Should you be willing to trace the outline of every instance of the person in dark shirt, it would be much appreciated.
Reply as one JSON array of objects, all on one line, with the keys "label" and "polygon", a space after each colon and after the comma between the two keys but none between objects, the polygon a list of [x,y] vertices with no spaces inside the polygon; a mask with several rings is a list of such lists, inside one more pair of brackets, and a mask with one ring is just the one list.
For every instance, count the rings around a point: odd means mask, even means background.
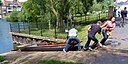
[{"label": "person in dark shirt", "polygon": [[[88,30],[88,40],[85,45],[84,48],[84,50],[89,50],[90,49],[91,50],[96,48],[98,43],[98,39],[95,37],[96,33],[99,33],[100,35],[101,29],[100,24],[101,26],[101,21],[99,21],[95,24],[92,24],[90,28]],[[89,46],[92,39],[94,42],[90,48]]]},{"label": "person in dark shirt", "polygon": [[126,16],[127,18],[127,9],[128,8],[124,7],[124,10],[121,11],[121,15],[124,22],[125,18]]}]

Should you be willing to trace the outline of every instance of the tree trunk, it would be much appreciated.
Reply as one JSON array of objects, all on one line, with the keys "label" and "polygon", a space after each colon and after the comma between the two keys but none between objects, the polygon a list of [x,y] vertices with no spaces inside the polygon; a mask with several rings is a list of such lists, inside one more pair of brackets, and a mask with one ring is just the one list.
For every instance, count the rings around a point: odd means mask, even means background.
[{"label": "tree trunk", "polygon": [[58,29],[58,27],[59,18],[58,14],[53,5],[54,5],[53,1],[51,0],[50,1],[51,5],[51,9],[56,18],[56,25]]},{"label": "tree trunk", "polygon": [[2,8],[2,4],[0,7],[1,9],[1,13],[0,11],[1,15],[1,20],[3,17]]},{"label": "tree trunk", "polygon": [[86,14],[85,15],[85,21],[87,21]]},{"label": "tree trunk", "polygon": [[112,16],[113,18],[113,8],[114,7],[110,6],[108,12],[108,18],[109,20]]},{"label": "tree trunk", "polygon": [[49,31],[51,28],[51,22],[52,21],[48,20]]}]

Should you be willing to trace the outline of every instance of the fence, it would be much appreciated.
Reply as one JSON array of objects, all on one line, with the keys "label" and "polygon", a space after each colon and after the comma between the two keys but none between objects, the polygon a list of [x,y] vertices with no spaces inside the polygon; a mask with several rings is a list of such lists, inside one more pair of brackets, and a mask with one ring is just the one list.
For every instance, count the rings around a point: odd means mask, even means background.
[{"label": "fence", "polygon": [[[56,25],[55,22],[10,22],[10,26],[11,32],[25,33],[26,34],[34,35],[46,37],[53,37],[62,38],[66,38],[67,37],[67,33],[63,31],[63,32],[58,29],[56,29]],[[83,25],[88,24],[89,21],[91,21],[91,22],[99,19],[106,18],[107,18],[107,13],[103,14],[99,14],[91,16],[86,16],[87,19],[86,20],[86,21],[82,19],[85,19],[85,18],[81,16],[82,17],[76,17],[73,19],[79,22],[72,22],[72,24],[74,24],[76,26],[81,26],[81,24],[85,24]],[[68,29],[70,29],[69,26]]]}]

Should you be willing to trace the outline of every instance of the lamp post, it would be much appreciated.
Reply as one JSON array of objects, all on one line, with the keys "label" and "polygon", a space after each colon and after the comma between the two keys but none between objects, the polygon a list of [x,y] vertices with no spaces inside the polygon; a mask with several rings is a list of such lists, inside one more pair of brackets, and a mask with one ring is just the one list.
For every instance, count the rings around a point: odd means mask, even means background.
[{"label": "lamp post", "polygon": [[99,11],[99,18],[100,20],[100,15],[101,11]]},{"label": "lamp post", "polygon": [[55,20],[55,40],[57,37],[56,30],[57,20]]},{"label": "lamp post", "polygon": [[68,29],[65,29],[66,34],[67,34],[66,38],[68,39]]}]

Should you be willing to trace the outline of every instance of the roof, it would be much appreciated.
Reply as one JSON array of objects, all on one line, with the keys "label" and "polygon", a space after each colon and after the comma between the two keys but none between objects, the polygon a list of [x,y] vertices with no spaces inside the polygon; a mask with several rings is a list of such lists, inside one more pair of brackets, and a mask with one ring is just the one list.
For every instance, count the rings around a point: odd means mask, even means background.
[{"label": "roof", "polygon": [[4,6],[7,6],[11,4],[14,5],[21,6],[21,2],[20,2],[17,0],[4,0],[3,3]]}]

